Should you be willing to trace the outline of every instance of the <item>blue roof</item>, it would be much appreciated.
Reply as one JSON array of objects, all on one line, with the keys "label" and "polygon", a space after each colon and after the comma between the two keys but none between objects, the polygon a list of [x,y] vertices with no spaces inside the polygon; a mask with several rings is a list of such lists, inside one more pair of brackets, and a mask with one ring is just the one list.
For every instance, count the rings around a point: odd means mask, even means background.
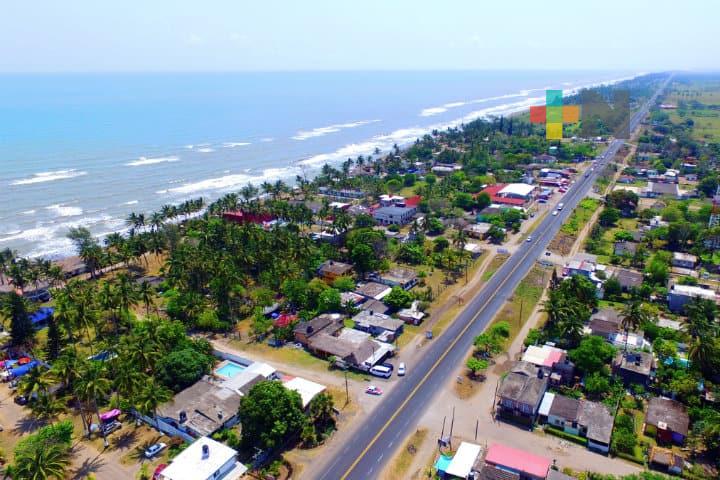
[{"label": "blue roof", "polygon": [[13,379],[24,375],[32,369],[41,364],[37,361],[33,360],[26,364],[10,369]]},{"label": "blue roof", "polygon": [[32,313],[29,317],[32,324],[35,324],[45,322],[48,318],[52,316],[54,312],[54,308],[50,307],[40,307],[36,312]]},{"label": "blue roof", "polygon": [[450,464],[452,460],[452,457],[441,454],[435,463],[434,466],[438,471],[445,472]]}]

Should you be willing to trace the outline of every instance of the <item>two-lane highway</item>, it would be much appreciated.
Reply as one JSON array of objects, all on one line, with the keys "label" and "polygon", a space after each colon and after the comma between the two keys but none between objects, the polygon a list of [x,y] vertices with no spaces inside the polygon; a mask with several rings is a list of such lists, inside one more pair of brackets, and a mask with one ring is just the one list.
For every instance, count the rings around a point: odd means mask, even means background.
[{"label": "two-lane highway", "polygon": [[[353,441],[348,441],[325,465],[319,480],[355,479],[364,480],[377,478],[383,467],[413,428],[434,394],[443,388],[449,377],[467,356],[475,337],[483,331],[536,261],[542,254],[565,220],[580,200],[586,196],[606,162],[614,156],[623,144],[624,140],[614,140],[597,160],[595,166],[588,176],[580,176],[563,198],[566,208],[556,216],[549,215],[542,221],[529,242],[524,242],[493,276],[442,335],[425,346],[426,352],[419,364],[410,366],[409,374],[401,380],[359,428]],[[630,132],[635,129],[666,84],[667,80],[655,94],[631,119]]]}]

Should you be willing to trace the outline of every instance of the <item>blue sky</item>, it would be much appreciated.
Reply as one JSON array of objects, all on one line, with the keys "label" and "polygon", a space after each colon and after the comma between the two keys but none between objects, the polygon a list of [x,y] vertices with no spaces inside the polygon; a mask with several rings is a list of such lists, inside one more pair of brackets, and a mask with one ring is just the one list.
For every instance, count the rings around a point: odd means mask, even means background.
[{"label": "blue sky", "polygon": [[717,20],[720,16],[720,2],[701,0],[670,1],[610,0],[541,1],[537,0],[361,0],[266,0],[262,2],[235,0],[129,0],[117,1],[79,0],[39,2],[5,2],[0,15],[0,72],[313,70],[396,69],[598,69],[646,70],[677,69],[719,70],[720,42],[717,38]]}]

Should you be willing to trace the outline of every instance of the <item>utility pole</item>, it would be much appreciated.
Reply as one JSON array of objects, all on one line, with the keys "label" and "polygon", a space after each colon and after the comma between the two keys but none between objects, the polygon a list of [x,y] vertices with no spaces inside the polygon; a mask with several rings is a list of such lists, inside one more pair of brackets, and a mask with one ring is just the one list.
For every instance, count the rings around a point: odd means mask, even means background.
[{"label": "utility pole", "polygon": [[346,391],[346,401],[345,405],[347,405],[350,403],[349,398],[349,391],[347,373],[347,366],[344,370],[345,383]]},{"label": "utility pole", "polygon": [[521,328],[522,320],[523,306],[524,302],[522,298],[521,297],[520,309],[518,321],[518,329],[520,329]]}]

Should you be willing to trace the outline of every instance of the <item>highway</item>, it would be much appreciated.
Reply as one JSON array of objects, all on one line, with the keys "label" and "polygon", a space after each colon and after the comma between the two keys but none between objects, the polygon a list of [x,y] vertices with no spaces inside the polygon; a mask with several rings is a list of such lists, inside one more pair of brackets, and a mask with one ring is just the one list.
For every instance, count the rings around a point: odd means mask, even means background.
[{"label": "highway", "polygon": [[[604,153],[599,156],[588,176],[580,175],[562,199],[566,207],[556,216],[548,215],[536,229],[529,242],[524,242],[491,278],[482,290],[472,299],[444,333],[424,346],[425,354],[418,364],[408,366],[408,374],[400,380],[369,417],[360,425],[352,442],[348,442],[334,455],[328,459],[319,480],[335,480],[340,479],[365,480],[377,478],[385,465],[404,441],[405,437],[415,428],[417,421],[435,393],[442,390],[455,370],[465,359],[473,344],[473,339],[484,330],[534,264],[543,254],[563,223],[581,199],[587,195],[606,162],[614,157],[625,141],[617,139],[610,143]],[[669,77],[647,103],[632,116],[629,131],[634,131],[669,81]]]}]

